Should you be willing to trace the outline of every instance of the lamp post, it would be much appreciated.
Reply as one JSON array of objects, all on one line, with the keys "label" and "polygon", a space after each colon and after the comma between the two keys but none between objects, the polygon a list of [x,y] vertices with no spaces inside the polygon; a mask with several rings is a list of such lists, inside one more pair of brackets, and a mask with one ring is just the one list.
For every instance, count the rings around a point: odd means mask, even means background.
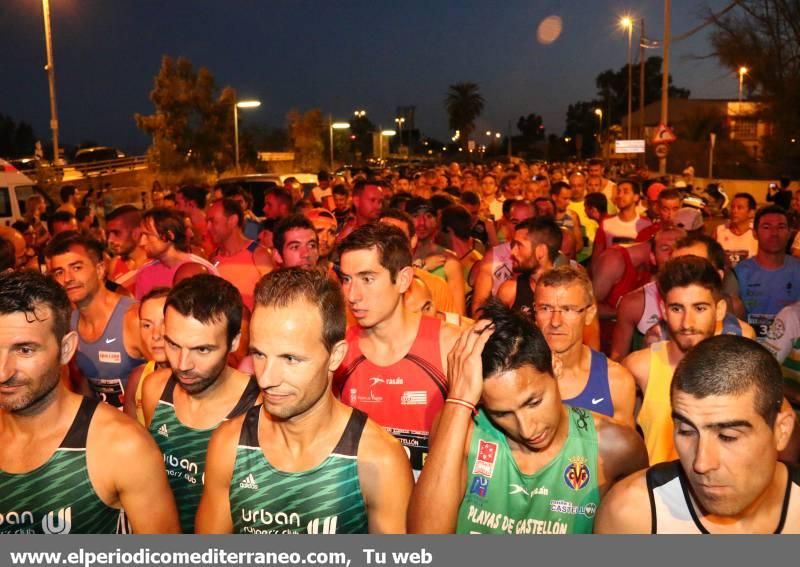
[{"label": "lamp post", "polygon": [[257,100],[247,100],[234,103],[234,118],[235,140],[235,167],[238,174],[240,167],[239,144],[238,114],[238,109],[241,108],[246,109],[259,107],[262,103]]},{"label": "lamp post", "polygon": [[627,139],[631,139],[632,102],[632,37],[633,21],[631,17],[625,16],[620,21],[620,26],[627,30],[628,35],[627,58],[628,82],[627,107]]},{"label": "lamp post", "polygon": [[[748,73],[749,69],[745,66],[741,66],[738,71],[739,80],[738,85],[738,100],[740,107],[742,102],[743,96],[743,83],[744,75]],[[741,107],[739,110],[741,111]]]},{"label": "lamp post", "polygon": [[382,160],[383,158],[383,137],[391,137],[397,134],[395,130],[381,130],[379,140],[379,159]]},{"label": "lamp post", "polygon": [[350,128],[350,124],[347,122],[333,122],[332,115],[329,115],[329,119],[330,155],[330,167],[332,172],[334,168],[334,151],[333,142],[334,144],[333,131],[335,130],[346,129]]},{"label": "lamp post", "polygon": [[397,125],[399,130],[400,140],[400,146],[402,146],[403,142],[403,126],[405,121],[405,117],[398,117],[394,119]]},{"label": "lamp post", "polygon": [[58,167],[60,155],[59,156],[58,132],[59,130],[57,112],[55,84],[55,75],[53,54],[51,29],[49,0],[42,0],[44,26],[46,46],[47,65],[45,67],[48,77],[51,118],[50,125],[52,131],[53,151],[53,166]]},{"label": "lamp post", "polygon": [[[664,22],[663,45],[662,76],[662,93],[660,115],[660,124],[668,125],[669,111],[669,68],[671,36],[671,0],[664,0]],[[659,175],[666,175],[667,160],[666,156],[659,158]]]},{"label": "lamp post", "polygon": [[601,139],[603,124],[603,111],[599,108],[595,108],[594,111],[595,115],[597,115],[599,124],[599,128],[597,136],[598,144],[600,150],[600,154],[602,158],[603,152],[602,143]]}]

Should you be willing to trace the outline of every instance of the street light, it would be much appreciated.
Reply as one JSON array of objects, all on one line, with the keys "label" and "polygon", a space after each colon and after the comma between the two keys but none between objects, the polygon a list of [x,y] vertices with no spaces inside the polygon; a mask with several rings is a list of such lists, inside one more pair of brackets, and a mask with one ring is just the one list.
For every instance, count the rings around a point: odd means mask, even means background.
[{"label": "street light", "polygon": [[239,144],[238,115],[238,109],[241,108],[243,109],[256,108],[260,106],[261,102],[257,100],[247,100],[243,101],[235,102],[234,107],[234,117],[235,139],[235,167],[238,174],[240,167]]},{"label": "street light", "polygon": [[603,150],[601,137],[603,126],[603,111],[599,108],[595,108],[594,113],[598,116],[599,126],[597,137],[601,158],[603,154]]},{"label": "street light", "polygon": [[379,147],[379,159],[383,160],[383,137],[391,137],[397,135],[395,130],[380,130]]},{"label": "street light", "polygon": [[748,73],[749,69],[745,66],[741,66],[738,71],[739,80],[738,87],[738,101],[741,106],[743,95],[743,83],[744,75]]},{"label": "street light", "polygon": [[357,119],[360,118],[364,118],[366,115],[366,111],[364,110],[356,110],[354,111],[354,115]]},{"label": "street light", "polygon": [[626,16],[620,19],[620,26],[628,32],[627,62],[628,76],[627,114],[627,139],[631,139],[632,103],[632,39],[633,21],[630,16]]},{"label": "street light", "polygon": [[51,117],[50,125],[52,132],[54,157],[53,158],[53,164],[56,168],[60,163],[58,136],[59,127],[58,124],[55,87],[55,75],[52,44],[52,39],[49,0],[42,0],[44,26],[46,45],[47,65],[44,67],[48,75],[50,105]]},{"label": "street light", "polygon": [[403,126],[406,119],[403,117],[398,117],[394,119],[398,127],[400,134],[400,144],[402,147],[403,141]]},{"label": "street light", "polygon": [[347,122],[333,122],[332,115],[329,115],[329,125],[330,147],[330,167],[332,172],[334,168],[334,145],[333,130],[341,130],[350,128],[350,124]]}]

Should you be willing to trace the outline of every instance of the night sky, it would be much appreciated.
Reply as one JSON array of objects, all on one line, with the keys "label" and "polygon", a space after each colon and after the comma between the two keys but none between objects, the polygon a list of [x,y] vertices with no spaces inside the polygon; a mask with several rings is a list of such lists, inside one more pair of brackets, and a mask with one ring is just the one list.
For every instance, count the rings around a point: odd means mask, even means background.
[{"label": "night sky", "polygon": [[[148,97],[162,54],[187,57],[197,66],[209,67],[219,86],[232,85],[242,98],[260,98],[262,107],[242,115],[244,123],[282,127],[288,109],[318,107],[337,118],[346,120],[356,108],[364,108],[374,123],[391,126],[397,106],[417,105],[417,125],[425,135],[447,138],[447,118],[443,103],[448,85],[465,80],[478,83],[487,103],[477,131],[507,129],[508,121],[532,112],[543,115],[547,132],[562,133],[567,104],[595,97],[594,77],[601,71],[626,64],[627,38],[616,22],[627,11],[635,17],[634,50],[637,43],[639,17],[644,17],[649,37],[661,38],[663,31],[663,0],[500,0],[495,2],[464,0],[349,1],[249,0],[51,0],[61,144],[77,144],[86,139],[117,146],[129,152],[143,152],[149,139],[135,128],[133,113],[154,111]],[[49,139],[49,108],[41,1],[37,0],[1,0],[0,5],[0,113],[31,123],[39,138]],[[694,98],[736,97],[736,73],[718,66],[714,60],[696,60],[709,53],[708,28],[673,47],[671,69],[675,85],[690,89]],[[706,9],[720,10],[729,0],[672,0],[672,35],[683,33],[701,22]],[[541,45],[535,36],[538,24],[551,14],[563,18],[563,32],[553,44]],[[661,55],[661,50],[648,50],[648,55]]]}]

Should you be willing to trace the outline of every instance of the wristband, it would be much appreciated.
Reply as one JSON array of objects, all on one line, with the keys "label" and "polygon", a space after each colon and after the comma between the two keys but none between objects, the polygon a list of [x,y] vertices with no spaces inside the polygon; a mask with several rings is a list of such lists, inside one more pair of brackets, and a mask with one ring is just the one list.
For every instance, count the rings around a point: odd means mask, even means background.
[{"label": "wristband", "polygon": [[460,399],[456,398],[447,398],[444,403],[449,403],[454,404],[468,408],[471,412],[474,417],[478,413],[475,405],[465,400]]}]

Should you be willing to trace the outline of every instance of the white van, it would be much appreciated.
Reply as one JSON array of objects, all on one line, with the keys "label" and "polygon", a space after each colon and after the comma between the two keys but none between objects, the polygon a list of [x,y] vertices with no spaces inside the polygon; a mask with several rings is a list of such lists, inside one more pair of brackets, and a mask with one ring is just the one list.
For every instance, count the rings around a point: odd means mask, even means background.
[{"label": "white van", "polygon": [[30,196],[41,193],[35,186],[35,182],[21,173],[7,161],[0,159],[0,225],[8,226],[18,220],[23,219],[25,212],[25,203]]}]

